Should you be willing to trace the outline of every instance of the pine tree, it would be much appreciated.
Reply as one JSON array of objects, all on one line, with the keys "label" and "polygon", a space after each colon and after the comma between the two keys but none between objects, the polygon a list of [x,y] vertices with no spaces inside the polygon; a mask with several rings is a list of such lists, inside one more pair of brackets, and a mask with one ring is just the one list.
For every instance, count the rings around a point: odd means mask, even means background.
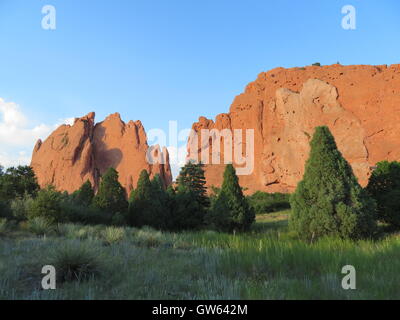
[{"label": "pine tree", "polygon": [[140,227],[146,225],[151,225],[151,219],[152,191],[152,186],[148,172],[146,170],[142,170],[139,177],[136,190],[132,190],[129,201],[129,223],[133,226]]},{"label": "pine tree", "polygon": [[151,217],[152,215],[152,226],[157,229],[164,229],[166,224],[166,220],[168,215],[168,194],[164,188],[163,183],[159,174],[156,174],[151,181],[151,196],[152,202],[151,206],[152,212]]},{"label": "pine tree", "polygon": [[21,198],[26,194],[30,195],[35,196],[40,189],[34,172],[32,168],[28,166],[20,166],[16,167],[10,167],[4,173],[1,167],[0,174],[0,200],[7,202],[18,197]]},{"label": "pine tree", "polygon": [[188,190],[193,193],[195,199],[199,204],[205,208],[208,208],[210,204],[209,199],[207,195],[206,181],[204,171],[204,165],[201,163],[188,162],[181,170],[177,180],[178,186],[178,191],[184,191],[184,189]]},{"label": "pine tree", "polygon": [[78,190],[74,192],[72,196],[75,202],[80,205],[88,207],[89,206],[90,206],[93,200],[94,196],[94,191],[91,183],[88,179]]},{"label": "pine tree", "polygon": [[312,240],[325,235],[335,235],[344,238],[357,239],[370,236],[374,233],[376,224],[374,218],[376,204],[374,200],[370,199],[360,185],[354,175],[351,167],[338,150],[334,138],[327,127],[316,127],[311,144],[310,156],[306,164],[303,179],[298,185],[296,190],[290,199],[292,211],[289,226],[305,239]]},{"label": "pine tree", "polygon": [[373,171],[366,189],[371,196],[377,201],[377,215],[378,219],[389,224],[393,227],[400,228],[400,162],[395,161],[391,162],[385,161],[377,163],[377,168]]},{"label": "pine tree", "polygon": [[98,192],[93,199],[93,203],[95,207],[99,209],[113,214],[118,213],[122,214],[126,212],[128,205],[125,197],[126,195],[125,190],[119,182],[118,179],[118,172],[113,168],[109,168],[102,177]]},{"label": "pine tree", "polygon": [[243,194],[236,172],[232,164],[228,164],[225,169],[223,183],[216,198],[213,202],[213,206],[206,218],[207,224],[218,230],[231,232],[234,231],[244,231],[249,229],[255,218],[255,214],[254,211]]}]

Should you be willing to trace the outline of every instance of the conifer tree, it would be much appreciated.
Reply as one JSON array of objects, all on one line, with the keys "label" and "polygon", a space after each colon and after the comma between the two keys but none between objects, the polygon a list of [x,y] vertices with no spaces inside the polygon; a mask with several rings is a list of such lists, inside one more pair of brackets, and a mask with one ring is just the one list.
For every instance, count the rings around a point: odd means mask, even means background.
[{"label": "conifer tree", "polygon": [[360,185],[354,175],[351,167],[338,150],[334,138],[327,127],[316,127],[311,143],[310,157],[306,163],[304,176],[290,200],[292,211],[290,222],[291,229],[296,231],[302,237],[309,240],[313,240],[321,236],[332,235],[348,238],[357,239],[370,236],[374,233],[376,224],[374,218],[376,204],[374,200],[370,199]]},{"label": "conifer tree", "polygon": [[136,190],[132,190],[129,201],[129,223],[133,226],[140,227],[146,225],[151,225],[152,219],[151,215],[152,197],[153,188],[147,170],[142,170],[139,177]]},{"label": "conifer tree", "polygon": [[101,179],[101,180],[98,192],[93,199],[93,203],[95,207],[103,211],[110,213],[118,213],[122,214],[125,213],[128,207],[128,203],[126,200],[126,194],[125,190],[119,182],[118,179],[118,172],[113,168],[109,168],[104,174]]},{"label": "conifer tree", "polygon": [[86,206],[88,207],[92,203],[94,196],[94,191],[91,183],[88,179],[78,190],[73,193],[73,198],[76,203],[80,205]]},{"label": "conifer tree", "polygon": [[249,229],[255,218],[255,214],[254,211],[243,194],[241,187],[233,165],[228,164],[225,169],[223,183],[221,189],[220,189],[216,198],[213,202],[213,206],[206,218],[207,224],[218,230],[230,232],[235,231],[244,231]]},{"label": "conifer tree", "polygon": [[210,204],[209,199],[207,195],[206,181],[204,171],[204,165],[201,163],[188,162],[181,170],[177,180],[178,186],[178,191],[183,192],[183,189],[189,190],[194,196],[196,201],[205,208],[208,208]]},{"label": "conifer tree", "polygon": [[373,171],[366,189],[371,196],[377,201],[377,218],[382,221],[387,223],[396,228],[400,227],[400,162],[395,161],[391,162],[385,161],[377,163],[377,168]]}]

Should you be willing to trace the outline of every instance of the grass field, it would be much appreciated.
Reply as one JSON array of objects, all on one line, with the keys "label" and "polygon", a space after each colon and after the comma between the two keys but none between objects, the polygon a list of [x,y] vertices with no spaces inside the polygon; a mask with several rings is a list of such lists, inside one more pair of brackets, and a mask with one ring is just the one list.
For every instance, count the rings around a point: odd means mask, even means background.
[{"label": "grass field", "polygon": [[[400,236],[395,234],[389,235],[376,242],[370,241],[353,242],[327,238],[311,244],[300,241],[286,229],[289,211],[259,215],[251,233],[230,235],[207,231],[177,234],[159,232],[154,230],[97,226],[61,225],[56,229],[39,222],[16,227],[0,224],[0,299],[400,299]],[[48,264],[56,265],[59,278],[56,290],[41,290],[42,267]],[[357,290],[342,290],[342,266],[353,265],[357,272]]]}]

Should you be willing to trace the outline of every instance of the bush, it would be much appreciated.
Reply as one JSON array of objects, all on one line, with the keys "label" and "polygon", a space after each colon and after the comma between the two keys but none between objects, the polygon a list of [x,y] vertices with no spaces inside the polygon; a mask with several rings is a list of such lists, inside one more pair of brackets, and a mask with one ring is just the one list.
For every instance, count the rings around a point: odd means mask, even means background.
[{"label": "bush", "polygon": [[290,227],[305,239],[312,240],[327,235],[338,236],[345,238],[356,239],[373,236],[376,226],[374,219],[376,205],[374,200],[369,198],[365,191],[359,185],[351,167],[338,150],[334,138],[327,127],[317,127],[311,142],[311,149],[309,158],[306,163],[304,176],[290,200],[292,211],[290,218]]},{"label": "bush", "polygon": [[369,194],[377,201],[377,216],[380,220],[389,224],[393,227],[400,228],[400,162],[395,161],[391,162],[385,161],[377,163],[377,168],[373,171],[366,189]]},{"label": "bush", "polygon": [[0,200],[0,218],[7,218],[7,219],[11,218],[11,211],[7,203],[3,201]]},{"label": "bush", "polygon": [[76,203],[72,200],[66,200],[61,205],[61,209],[63,213],[64,220],[69,222],[82,224],[87,225],[96,225],[100,224],[109,225],[111,224],[113,220],[115,215],[108,212],[104,212],[93,206],[89,206],[87,207]]},{"label": "bush", "polygon": [[103,232],[103,237],[105,241],[107,244],[111,244],[119,242],[123,240],[125,236],[125,231],[123,228],[111,227],[107,227]]},{"label": "bush", "polygon": [[63,216],[62,204],[65,199],[65,195],[55,190],[54,186],[48,186],[48,187],[39,191],[37,196],[30,204],[28,208],[28,219],[32,219],[36,217],[41,217],[51,224],[55,224],[59,222],[62,222],[66,219]]},{"label": "bush", "polygon": [[46,219],[42,217],[35,217],[27,221],[26,226],[27,230],[32,233],[36,235],[41,236],[48,235],[54,233],[55,229],[53,224],[51,223]]},{"label": "bush", "polygon": [[281,193],[269,193],[258,191],[252,195],[247,197],[250,204],[253,208],[256,214],[261,214],[265,213],[274,212],[290,209],[290,195]]},{"label": "bush", "polygon": [[0,235],[5,235],[8,230],[8,223],[7,219],[3,218],[0,218]]},{"label": "bush", "polygon": [[210,210],[206,217],[206,223],[213,228],[222,231],[232,232],[233,231],[244,231],[248,230],[255,219],[255,214],[253,209],[249,204],[247,200],[244,196],[235,170],[233,166],[230,164],[226,166],[223,183],[221,189]]},{"label": "bush", "polygon": [[24,221],[28,219],[28,215],[29,209],[33,202],[33,197],[27,194],[24,197],[20,198],[13,199],[10,204],[11,211],[12,215],[12,219],[17,220],[15,221],[20,222]]},{"label": "bush", "polygon": [[104,270],[103,260],[99,252],[79,242],[74,242],[65,244],[54,253],[54,257],[51,260],[50,264],[55,266],[56,270],[57,280],[61,282],[80,281],[84,281],[101,275]]}]

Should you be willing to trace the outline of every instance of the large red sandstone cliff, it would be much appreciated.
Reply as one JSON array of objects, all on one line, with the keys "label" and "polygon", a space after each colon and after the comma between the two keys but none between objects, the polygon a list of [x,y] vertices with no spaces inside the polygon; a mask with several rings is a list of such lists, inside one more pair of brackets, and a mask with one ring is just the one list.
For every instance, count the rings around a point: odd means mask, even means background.
[{"label": "large red sandstone cliff", "polygon": [[[305,162],[309,152],[309,142],[316,126],[327,125],[335,137],[338,147],[344,156],[350,163],[361,184],[366,185],[372,167],[380,160],[400,160],[400,65],[384,66],[343,66],[338,64],[324,67],[314,66],[288,69],[278,68],[260,74],[257,79],[246,87],[245,92],[235,98],[228,113],[218,115],[214,121],[201,117],[198,122],[193,124],[193,129],[201,135],[201,129],[254,129],[254,171],[249,175],[239,176],[242,187],[248,188],[248,192],[259,190],[270,192],[292,192],[303,175]],[[225,165],[220,165],[206,165],[206,176],[208,185],[220,186]],[[189,153],[199,156],[204,147],[200,143],[198,148],[191,147],[189,142],[188,147]],[[223,159],[224,149],[220,157]]]},{"label": "large red sandstone cliff", "polygon": [[159,174],[165,185],[169,185],[172,181],[167,149],[160,150],[157,145],[154,149],[154,153],[165,157],[165,164],[151,164],[147,161],[146,154],[149,148],[145,131],[140,121],[124,123],[118,113],[110,115],[103,121],[95,124],[94,120],[95,114],[91,113],[86,116],[75,119],[74,125],[63,125],[56,129],[43,143],[40,139],[34,147],[31,165],[36,174],[41,187],[51,184],[60,190],[72,192],[78,189],[88,179],[97,189],[100,176],[111,166],[119,172],[119,181],[126,189],[128,194],[136,185],[140,172],[144,169],[148,170],[151,175]]}]

